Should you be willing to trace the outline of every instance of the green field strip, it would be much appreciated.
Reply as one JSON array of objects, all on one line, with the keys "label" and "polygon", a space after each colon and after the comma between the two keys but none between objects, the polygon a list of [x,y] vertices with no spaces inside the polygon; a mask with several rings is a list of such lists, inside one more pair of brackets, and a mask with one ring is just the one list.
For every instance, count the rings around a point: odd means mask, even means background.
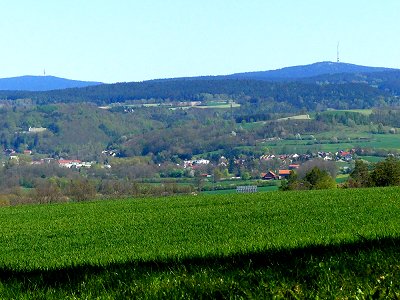
[{"label": "green field strip", "polygon": [[239,195],[221,195],[211,196],[205,195],[74,203],[58,205],[46,205],[11,207],[0,208],[0,218],[2,222],[0,229],[0,268],[16,270],[40,270],[55,269],[83,265],[104,265],[134,261],[150,261],[162,259],[182,259],[190,257],[226,256],[241,253],[278,249],[289,249],[314,245],[332,245],[379,237],[400,237],[400,203],[398,197],[399,188],[377,188],[373,189],[262,193]]}]

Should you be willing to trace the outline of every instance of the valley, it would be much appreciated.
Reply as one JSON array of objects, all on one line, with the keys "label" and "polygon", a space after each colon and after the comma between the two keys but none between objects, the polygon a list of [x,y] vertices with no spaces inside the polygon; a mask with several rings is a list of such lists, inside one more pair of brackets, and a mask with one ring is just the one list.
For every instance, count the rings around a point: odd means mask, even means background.
[{"label": "valley", "polygon": [[368,80],[353,83],[358,74],[338,73],[301,78],[265,80],[253,79],[202,78],[161,80],[46,91],[0,91],[0,213],[4,222],[0,232],[0,240],[3,245],[0,263],[0,296],[7,297],[59,299],[71,297],[71,290],[77,298],[116,298],[121,297],[174,298],[182,294],[185,298],[244,297],[266,298],[275,296],[300,298],[357,296],[360,290],[371,295],[398,296],[399,287],[393,279],[398,277],[398,201],[396,197],[400,183],[400,87],[394,83],[395,70],[379,70],[364,75]]}]

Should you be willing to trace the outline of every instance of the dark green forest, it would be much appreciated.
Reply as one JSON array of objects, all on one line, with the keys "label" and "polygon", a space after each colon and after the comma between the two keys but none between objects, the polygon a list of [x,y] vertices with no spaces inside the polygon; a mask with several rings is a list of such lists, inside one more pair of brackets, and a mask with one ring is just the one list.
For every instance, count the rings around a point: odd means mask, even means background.
[{"label": "dark green forest", "polygon": [[70,89],[42,92],[0,91],[0,99],[11,102],[20,99],[24,99],[38,105],[57,103],[73,103],[90,102],[100,106],[114,103],[143,100],[156,102],[187,101],[205,101],[209,95],[217,98],[222,95],[243,104],[247,103],[262,102],[267,102],[271,112],[277,112],[276,109],[288,112],[301,110],[320,111],[328,108],[340,109],[368,108],[377,106],[398,104],[397,91],[388,90],[385,86],[381,89],[366,83],[354,83],[348,82],[333,84],[307,83],[297,82],[272,82],[252,80],[202,80],[178,79],[174,80],[167,80],[108,84],[76,89]]}]

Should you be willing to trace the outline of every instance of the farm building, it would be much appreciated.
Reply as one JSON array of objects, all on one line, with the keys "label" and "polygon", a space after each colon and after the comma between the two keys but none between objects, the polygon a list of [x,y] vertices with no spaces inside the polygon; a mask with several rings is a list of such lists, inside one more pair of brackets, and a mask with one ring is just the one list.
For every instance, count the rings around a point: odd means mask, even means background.
[{"label": "farm building", "polygon": [[279,176],[274,173],[275,172],[269,171],[266,173],[262,173],[261,175],[261,179],[266,180],[275,180],[279,178]]},{"label": "farm building", "polygon": [[291,170],[287,170],[287,169],[285,170],[279,170],[279,179],[287,179],[289,177]]}]

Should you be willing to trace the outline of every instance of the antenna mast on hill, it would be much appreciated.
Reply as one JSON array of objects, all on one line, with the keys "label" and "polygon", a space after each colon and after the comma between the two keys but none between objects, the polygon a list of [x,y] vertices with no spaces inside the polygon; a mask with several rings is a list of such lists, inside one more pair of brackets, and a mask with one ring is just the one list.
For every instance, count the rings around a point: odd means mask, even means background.
[{"label": "antenna mast on hill", "polygon": [[339,41],[337,44],[337,63],[339,63],[340,62],[339,57]]}]

